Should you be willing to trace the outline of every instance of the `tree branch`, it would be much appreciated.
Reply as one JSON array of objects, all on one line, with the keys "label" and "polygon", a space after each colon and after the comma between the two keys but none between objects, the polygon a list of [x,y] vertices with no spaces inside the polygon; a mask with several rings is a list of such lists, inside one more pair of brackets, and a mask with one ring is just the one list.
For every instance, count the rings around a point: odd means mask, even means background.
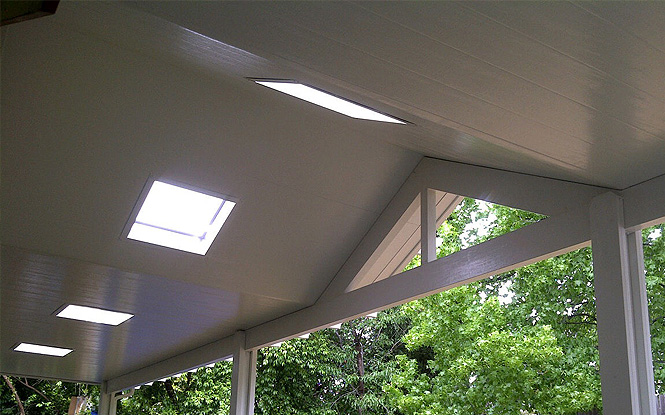
[{"label": "tree branch", "polygon": [[2,375],[2,376],[12,392],[18,406],[20,415],[25,415],[25,410],[21,400],[17,393],[15,388],[8,376],[4,375]]},{"label": "tree branch", "polygon": [[27,378],[23,381],[19,378],[16,379],[22,384],[35,392],[48,402],[51,402],[51,399],[50,399],[42,392],[37,389],[33,386],[28,383]]}]

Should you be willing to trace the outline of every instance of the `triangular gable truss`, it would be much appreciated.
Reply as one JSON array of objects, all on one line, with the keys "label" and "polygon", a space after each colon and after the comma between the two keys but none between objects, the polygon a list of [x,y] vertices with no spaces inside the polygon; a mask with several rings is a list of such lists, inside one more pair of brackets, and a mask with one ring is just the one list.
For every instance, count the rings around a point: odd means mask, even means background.
[{"label": "triangular gable truss", "polygon": [[[581,206],[586,206],[594,196],[607,191],[607,189],[544,178],[428,158],[424,158],[409,178],[341,269],[318,301],[323,302],[359,287],[358,280],[364,278],[363,272],[386,244],[384,241],[391,241],[392,235],[414,208],[420,209],[423,200],[427,200],[427,191],[443,192],[447,194],[464,196],[534,212],[553,217],[569,212],[579,210]],[[437,208],[435,219],[421,212],[421,222],[436,220],[424,228],[429,231],[427,236],[416,235],[419,244],[422,239],[431,251],[434,247],[435,230],[442,221]]]}]

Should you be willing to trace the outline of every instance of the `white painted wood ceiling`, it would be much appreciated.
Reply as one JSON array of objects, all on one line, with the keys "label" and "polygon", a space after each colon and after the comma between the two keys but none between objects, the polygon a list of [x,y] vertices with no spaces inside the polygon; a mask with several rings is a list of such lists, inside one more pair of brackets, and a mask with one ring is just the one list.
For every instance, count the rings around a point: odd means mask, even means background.
[{"label": "white painted wood ceiling", "polygon": [[[347,2],[144,2],[128,4],[62,1],[55,16],[2,27],[2,203],[1,232],[2,251],[0,372],[96,382],[123,374],[314,303],[423,155],[623,190],[665,172],[665,3]],[[148,177],[176,180],[238,198],[239,203],[206,258],[121,239],[120,234]],[[253,84],[246,77],[294,78],[409,121],[411,125],[399,126],[350,119]],[[51,313],[69,302],[134,312],[137,317],[115,328],[58,320]],[[62,359],[26,355],[10,351],[14,344],[23,341],[75,348],[75,352]]]}]

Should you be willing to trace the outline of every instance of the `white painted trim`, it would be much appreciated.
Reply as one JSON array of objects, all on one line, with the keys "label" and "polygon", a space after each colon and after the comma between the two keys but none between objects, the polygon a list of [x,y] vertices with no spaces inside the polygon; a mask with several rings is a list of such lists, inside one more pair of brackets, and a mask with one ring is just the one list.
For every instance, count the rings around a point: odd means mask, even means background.
[{"label": "white painted trim", "polygon": [[550,218],[426,264],[419,267],[338,296],[326,301],[321,301],[309,307],[247,330],[247,349],[256,349],[340,322],[361,316],[455,287],[586,246],[590,240],[588,215],[586,209],[582,211],[569,212]]},{"label": "white painted trim", "polygon": [[[416,197],[402,217],[407,220],[400,220],[379,245],[375,251],[348,285],[345,291],[347,292],[389,277],[399,273],[405,268],[419,251],[421,238],[420,197]],[[439,227],[449,216],[463,199],[463,197],[440,191],[435,191],[437,201],[435,210],[437,215],[435,230]]]}]

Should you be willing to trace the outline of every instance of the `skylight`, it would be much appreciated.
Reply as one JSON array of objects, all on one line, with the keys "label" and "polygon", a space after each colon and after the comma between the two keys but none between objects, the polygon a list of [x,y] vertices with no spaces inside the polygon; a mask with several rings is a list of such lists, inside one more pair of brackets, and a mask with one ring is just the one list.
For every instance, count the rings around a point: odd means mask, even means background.
[{"label": "skylight", "polygon": [[205,255],[235,205],[235,202],[155,180],[152,185],[131,229],[127,237],[132,239],[198,254]]},{"label": "skylight", "polygon": [[348,116],[354,118],[400,124],[406,124],[405,122],[390,116],[385,115],[376,111],[345,99],[337,97],[329,93],[306,85],[286,80],[254,80],[256,83],[281,92],[314,104]]},{"label": "skylight", "polygon": [[30,353],[46,355],[53,356],[62,357],[68,354],[74,350],[70,349],[48,346],[40,345],[28,343],[21,343],[13,349],[16,351]]},{"label": "skylight", "polygon": [[58,317],[84,321],[103,324],[112,325],[116,326],[134,316],[131,314],[105,310],[96,308],[74,305],[69,305],[55,315]]}]

